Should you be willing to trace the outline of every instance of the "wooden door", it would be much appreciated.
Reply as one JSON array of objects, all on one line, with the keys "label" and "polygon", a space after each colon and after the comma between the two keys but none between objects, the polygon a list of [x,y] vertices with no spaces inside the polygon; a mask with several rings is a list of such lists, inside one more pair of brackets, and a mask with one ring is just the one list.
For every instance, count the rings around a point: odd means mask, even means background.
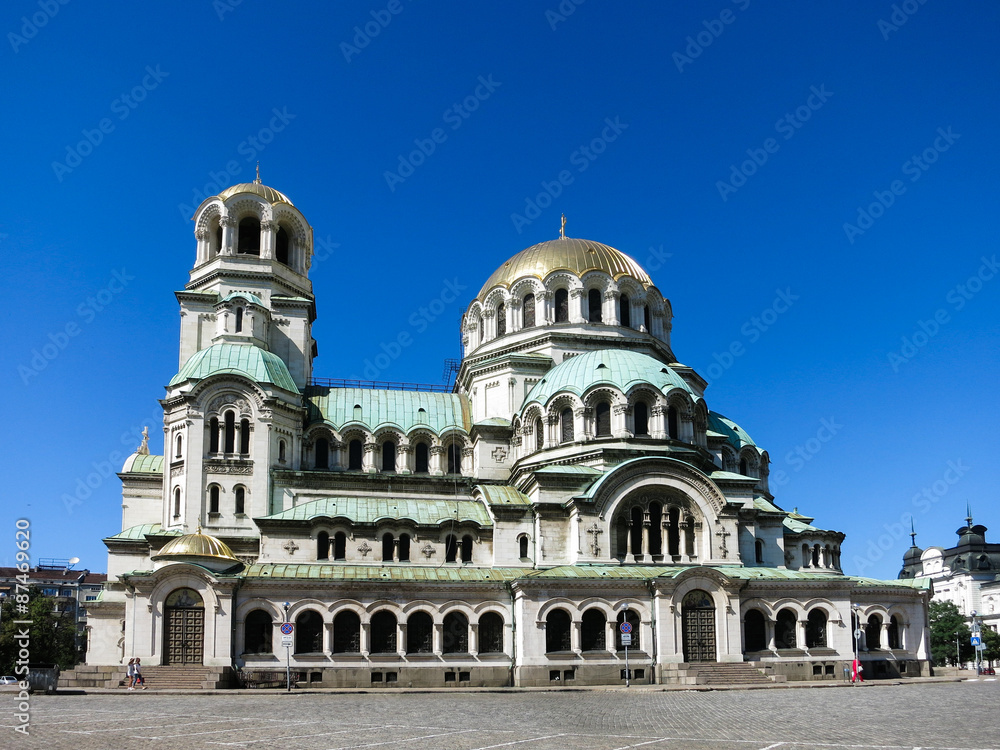
[{"label": "wooden door", "polygon": [[165,654],[167,664],[203,664],[204,619],[204,608],[183,608],[171,607],[166,609],[165,626],[166,643]]}]

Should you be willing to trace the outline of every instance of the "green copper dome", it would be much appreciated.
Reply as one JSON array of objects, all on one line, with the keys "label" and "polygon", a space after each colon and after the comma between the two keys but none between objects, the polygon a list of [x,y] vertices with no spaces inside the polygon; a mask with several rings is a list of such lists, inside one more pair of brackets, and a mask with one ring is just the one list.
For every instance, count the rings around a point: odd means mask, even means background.
[{"label": "green copper dome", "polygon": [[196,352],[167,385],[172,386],[191,380],[202,380],[212,375],[223,374],[233,374],[243,376],[258,383],[271,384],[293,393],[299,392],[284,362],[276,355],[251,344],[220,343]]},{"label": "green copper dome", "polygon": [[524,403],[538,402],[545,405],[556,393],[568,391],[582,397],[592,386],[600,384],[611,385],[627,393],[635,384],[642,383],[650,384],[664,393],[674,388],[681,388],[694,396],[693,391],[679,375],[665,364],[647,355],[624,350],[600,350],[575,356],[553,368],[530,391]]}]

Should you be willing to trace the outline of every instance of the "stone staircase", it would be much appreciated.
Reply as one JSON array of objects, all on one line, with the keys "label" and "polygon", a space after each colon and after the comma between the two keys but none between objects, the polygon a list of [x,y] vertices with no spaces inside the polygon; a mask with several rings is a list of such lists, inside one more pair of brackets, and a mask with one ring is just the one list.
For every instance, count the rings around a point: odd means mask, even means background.
[{"label": "stone staircase", "polygon": [[[206,667],[199,665],[153,666],[143,665],[142,672],[148,689],[212,689],[227,688],[235,685],[235,674],[230,667]],[[125,666],[115,667],[81,665],[62,674],[59,681],[59,689],[101,688],[118,688],[125,689]]]},{"label": "stone staircase", "polygon": [[712,686],[753,685],[765,685],[772,684],[772,679],[750,664],[743,662],[717,663],[698,663],[688,665],[687,674],[696,678],[694,684]]}]

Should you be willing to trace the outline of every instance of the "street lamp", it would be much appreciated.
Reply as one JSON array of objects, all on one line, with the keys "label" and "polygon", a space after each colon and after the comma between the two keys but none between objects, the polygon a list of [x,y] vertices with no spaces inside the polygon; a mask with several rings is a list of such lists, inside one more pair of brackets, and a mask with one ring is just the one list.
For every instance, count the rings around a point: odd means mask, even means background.
[{"label": "street lamp", "polygon": [[[286,646],[286,692],[291,692],[290,669],[290,648]],[[288,622],[288,614],[290,606],[290,602],[283,602],[284,618],[284,622]]]},{"label": "street lamp", "polygon": [[853,632],[854,642],[854,661],[852,677],[852,684],[857,684],[859,675],[860,664],[859,661],[859,650],[861,633],[860,614],[861,608],[859,604],[853,604],[852,609],[854,616],[854,623],[855,627]]},{"label": "street lamp", "polygon": [[[977,610],[971,610],[972,625],[971,634],[974,640],[981,638],[981,631],[979,622],[977,619]],[[982,652],[979,646],[974,642],[975,665],[976,663],[977,676],[981,675],[981,658]]]}]

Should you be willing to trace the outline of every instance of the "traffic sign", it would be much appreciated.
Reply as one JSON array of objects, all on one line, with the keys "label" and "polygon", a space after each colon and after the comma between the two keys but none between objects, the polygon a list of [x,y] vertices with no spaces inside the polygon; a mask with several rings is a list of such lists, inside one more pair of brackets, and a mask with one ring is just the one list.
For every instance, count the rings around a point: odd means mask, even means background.
[{"label": "traffic sign", "polygon": [[632,625],[627,621],[625,621],[620,624],[620,632],[623,634],[630,634],[632,631]]},{"label": "traffic sign", "polygon": [[281,642],[281,646],[284,647],[289,648],[293,646],[293,636],[289,635],[282,635]]},{"label": "traffic sign", "polygon": [[621,633],[621,642],[622,646],[632,646],[632,635],[629,633]]},{"label": "traffic sign", "polygon": [[280,630],[282,634],[287,636],[293,634],[294,625],[290,622],[283,622],[280,627]]},{"label": "traffic sign", "polygon": [[971,645],[975,646],[979,647],[978,646],[982,645],[982,642],[980,637],[976,635],[972,635],[970,641],[971,639]]}]

